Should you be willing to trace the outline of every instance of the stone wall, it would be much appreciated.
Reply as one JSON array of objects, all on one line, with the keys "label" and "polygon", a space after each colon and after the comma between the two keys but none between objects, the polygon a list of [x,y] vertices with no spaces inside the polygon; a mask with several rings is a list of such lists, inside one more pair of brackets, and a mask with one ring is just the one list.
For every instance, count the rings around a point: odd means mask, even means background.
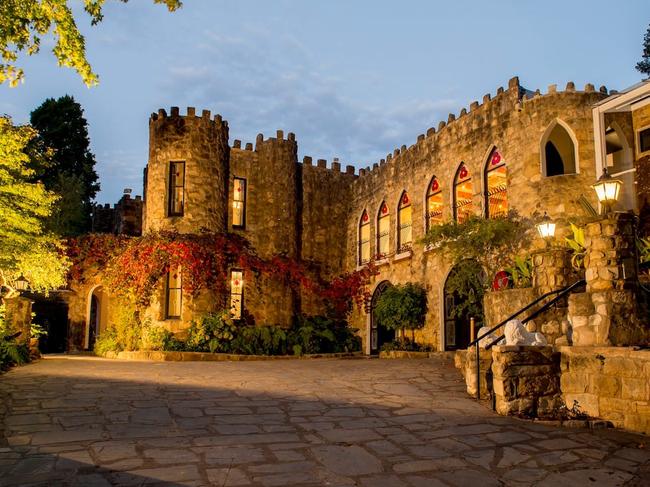
[{"label": "stone wall", "polygon": [[615,426],[629,430],[650,434],[650,351],[619,347],[561,347],[561,387],[563,398],[570,408],[576,400],[580,409],[592,416],[611,421]]},{"label": "stone wall", "polygon": [[16,340],[20,342],[28,342],[30,338],[30,326],[32,318],[32,300],[19,296],[17,297],[9,298],[4,300],[5,308],[5,318],[10,330],[14,333],[19,331],[21,334]]},{"label": "stone wall", "polygon": [[522,415],[532,417],[543,417],[552,415],[555,410],[562,405],[560,389],[560,355],[551,347],[496,346],[492,350],[492,368],[496,410],[501,415]]},{"label": "stone wall", "polygon": [[[526,288],[504,289],[505,290],[486,292],[484,295],[484,300],[485,326],[492,328],[497,325],[510,316],[530,303],[539,296],[533,287]],[[536,308],[531,308],[530,312],[535,311]],[[502,334],[503,330],[501,330],[497,333]],[[522,319],[525,315],[520,317]]]}]

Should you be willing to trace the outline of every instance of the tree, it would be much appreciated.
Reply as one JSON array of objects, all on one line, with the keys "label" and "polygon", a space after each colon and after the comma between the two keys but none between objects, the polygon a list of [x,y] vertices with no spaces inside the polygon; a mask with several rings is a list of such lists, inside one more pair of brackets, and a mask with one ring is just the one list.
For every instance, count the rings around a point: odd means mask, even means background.
[{"label": "tree", "polygon": [[404,329],[411,329],[414,335],[414,330],[423,328],[427,309],[427,302],[426,291],[422,286],[412,283],[388,287],[381,295],[375,307],[375,315],[379,324],[385,328],[402,331],[402,337]]},{"label": "tree", "polygon": [[53,150],[53,155],[47,164],[35,164],[35,179],[42,181],[47,189],[61,195],[49,221],[49,228],[56,233],[66,236],[78,235],[91,229],[92,200],[99,189],[98,176],[94,168],[96,163],[95,158],[89,148],[90,144],[87,123],[80,105],[70,96],[66,95],[57,99],[48,99],[31,113],[31,124],[39,132],[34,142],[42,147]]},{"label": "tree", "polygon": [[642,60],[636,64],[636,69],[640,72],[650,77],[650,25],[644,36]]},{"label": "tree", "polygon": [[[84,82],[89,86],[97,84],[98,79],[86,58],[85,39],[78,30],[73,13],[69,5],[70,0],[1,0],[0,5],[0,53],[3,61],[0,65],[0,84],[7,82],[12,86],[16,86],[24,77],[24,71],[15,65],[20,53],[31,55],[39,53],[41,37],[47,35],[51,29],[55,40],[53,52],[60,66],[65,66],[76,70]],[[90,16],[92,25],[98,24],[103,18],[102,10],[105,0],[83,0],[84,9]],[[154,0],[154,4],[165,4],[170,11],[174,11],[182,6],[181,0]],[[125,3],[129,0],[120,0]]]},{"label": "tree", "polygon": [[37,291],[46,291],[65,285],[68,261],[56,236],[45,231],[45,221],[50,215],[57,199],[54,193],[46,189],[42,183],[33,182],[34,171],[30,166],[36,154],[28,155],[29,144],[36,136],[36,132],[29,126],[13,126],[11,119],[5,116],[0,118],[0,287],[8,290],[3,297],[10,297],[16,293],[14,283],[21,275],[27,278],[32,288]]}]

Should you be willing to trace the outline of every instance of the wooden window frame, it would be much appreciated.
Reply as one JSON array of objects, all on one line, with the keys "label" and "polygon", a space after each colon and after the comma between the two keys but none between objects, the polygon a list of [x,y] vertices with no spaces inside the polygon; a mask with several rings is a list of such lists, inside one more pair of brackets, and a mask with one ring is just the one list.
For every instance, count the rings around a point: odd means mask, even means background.
[{"label": "wooden window frame", "polygon": [[[178,269],[180,286],[172,288],[170,285],[171,270],[167,273],[165,289],[166,290],[165,303],[165,319],[180,319],[182,314],[182,305],[183,301],[182,296],[182,274],[180,269]],[[178,292],[179,296],[179,315],[170,315],[170,296],[172,291]]]},{"label": "wooden window frame", "polygon": [[[238,229],[246,229],[247,211],[247,179],[240,177],[234,177],[233,182],[233,220],[232,227]],[[234,224],[234,205],[239,201],[242,205],[242,213],[241,224]],[[239,200],[235,199],[235,182],[238,181],[243,185],[243,199]]]},{"label": "wooden window frame", "polygon": [[[185,178],[186,166],[185,161],[170,161],[169,167],[168,190],[168,198],[167,217],[179,217],[184,215],[185,204]],[[174,171],[176,164],[182,164],[183,168],[183,177],[180,186],[175,180]],[[174,210],[176,200],[175,197],[175,189],[182,188],[181,210],[178,212]]]}]

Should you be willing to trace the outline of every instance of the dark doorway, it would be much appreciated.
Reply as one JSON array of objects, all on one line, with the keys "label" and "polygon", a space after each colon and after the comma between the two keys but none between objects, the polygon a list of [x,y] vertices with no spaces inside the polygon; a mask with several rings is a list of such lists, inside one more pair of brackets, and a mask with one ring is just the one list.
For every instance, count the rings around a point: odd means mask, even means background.
[{"label": "dark doorway", "polygon": [[378,354],[383,344],[395,340],[395,330],[390,330],[380,325],[375,315],[375,308],[379,298],[386,289],[391,286],[390,281],[382,281],[377,287],[374,292],[371,300],[370,321],[370,354]]},{"label": "dark doorway", "polygon": [[62,353],[66,351],[67,347],[68,325],[68,304],[60,297],[54,293],[47,297],[39,295],[33,295],[29,298],[33,300],[32,310],[34,314],[33,322],[43,327],[47,334],[40,337],[39,342],[39,348],[42,353]]},{"label": "dark doorway", "polygon": [[99,326],[100,306],[100,302],[98,297],[93,293],[91,297],[91,303],[89,320],[88,335],[88,350],[93,351],[98,332]]},{"label": "dark doorway", "polygon": [[474,318],[476,331],[482,326],[483,320],[483,287],[482,282],[485,278],[483,271],[478,263],[470,259],[459,263],[451,270],[445,283],[444,294],[444,350],[451,350],[466,349],[471,340],[470,333],[470,320]]}]

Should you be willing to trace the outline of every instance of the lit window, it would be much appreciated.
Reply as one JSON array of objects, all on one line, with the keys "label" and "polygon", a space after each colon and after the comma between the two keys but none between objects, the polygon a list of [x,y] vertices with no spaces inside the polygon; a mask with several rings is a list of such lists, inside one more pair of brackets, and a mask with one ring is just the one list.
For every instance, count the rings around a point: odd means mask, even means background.
[{"label": "lit window", "polygon": [[185,161],[172,161],[170,164],[169,180],[168,199],[168,216],[182,216],[184,212],[184,191],[185,169]]},{"label": "lit window", "polygon": [[650,127],[639,132],[639,146],[640,152],[645,152],[650,151]]},{"label": "lit window", "polygon": [[486,166],[486,176],[485,180],[487,185],[486,192],[486,216],[489,218],[494,218],[506,216],[508,212],[507,183],[507,171],[506,162],[498,151],[495,148],[488,159]]},{"label": "lit window", "polygon": [[243,306],[243,270],[231,270],[231,285],[230,308],[230,314],[233,319],[241,319]]},{"label": "lit window", "polygon": [[390,222],[390,216],[388,207],[385,202],[382,202],[379,212],[377,222],[377,248],[378,258],[383,258],[387,256],[389,252]]},{"label": "lit window", "polygon": [[407,193],[405,191],[400,199],[398,211],[398,252],[402,252],[410,249],[412,245],[412,208],[410,200]]},{"label": "lit window", "polygon": [[433,177],[427,189],[426,204],[427,211],[426,216],[426,227],[427,231],[435,225],[443,223],[443,197],[439,182],[437,178]]},{"label": "lit window", "polygon": [[359,264],[362,265],[366,263],[370,260],[370,224],[368,212],[364,210],[360,221],[359,228]]},{"label": "lit window", "polygon": [[246,223],[246,179],[234,177],[233,194],[233,227],[244,228]]},{"label": "lit window", "polygon": [[470,173],[464,163],[461,163],[455,178],[453,195],[454,201],[454,217],[457,222],[461,223],[467,220],[472,215],[473,211],[472,196],[473,198],[473,188]]},{"label": "lit window", "polygon": [[166,296],[166,319],[176,319],[181,317],[182,301],[182,296],[181,269],[179,266],[177,269],[172,271],[170,270],[167,275]]}]

